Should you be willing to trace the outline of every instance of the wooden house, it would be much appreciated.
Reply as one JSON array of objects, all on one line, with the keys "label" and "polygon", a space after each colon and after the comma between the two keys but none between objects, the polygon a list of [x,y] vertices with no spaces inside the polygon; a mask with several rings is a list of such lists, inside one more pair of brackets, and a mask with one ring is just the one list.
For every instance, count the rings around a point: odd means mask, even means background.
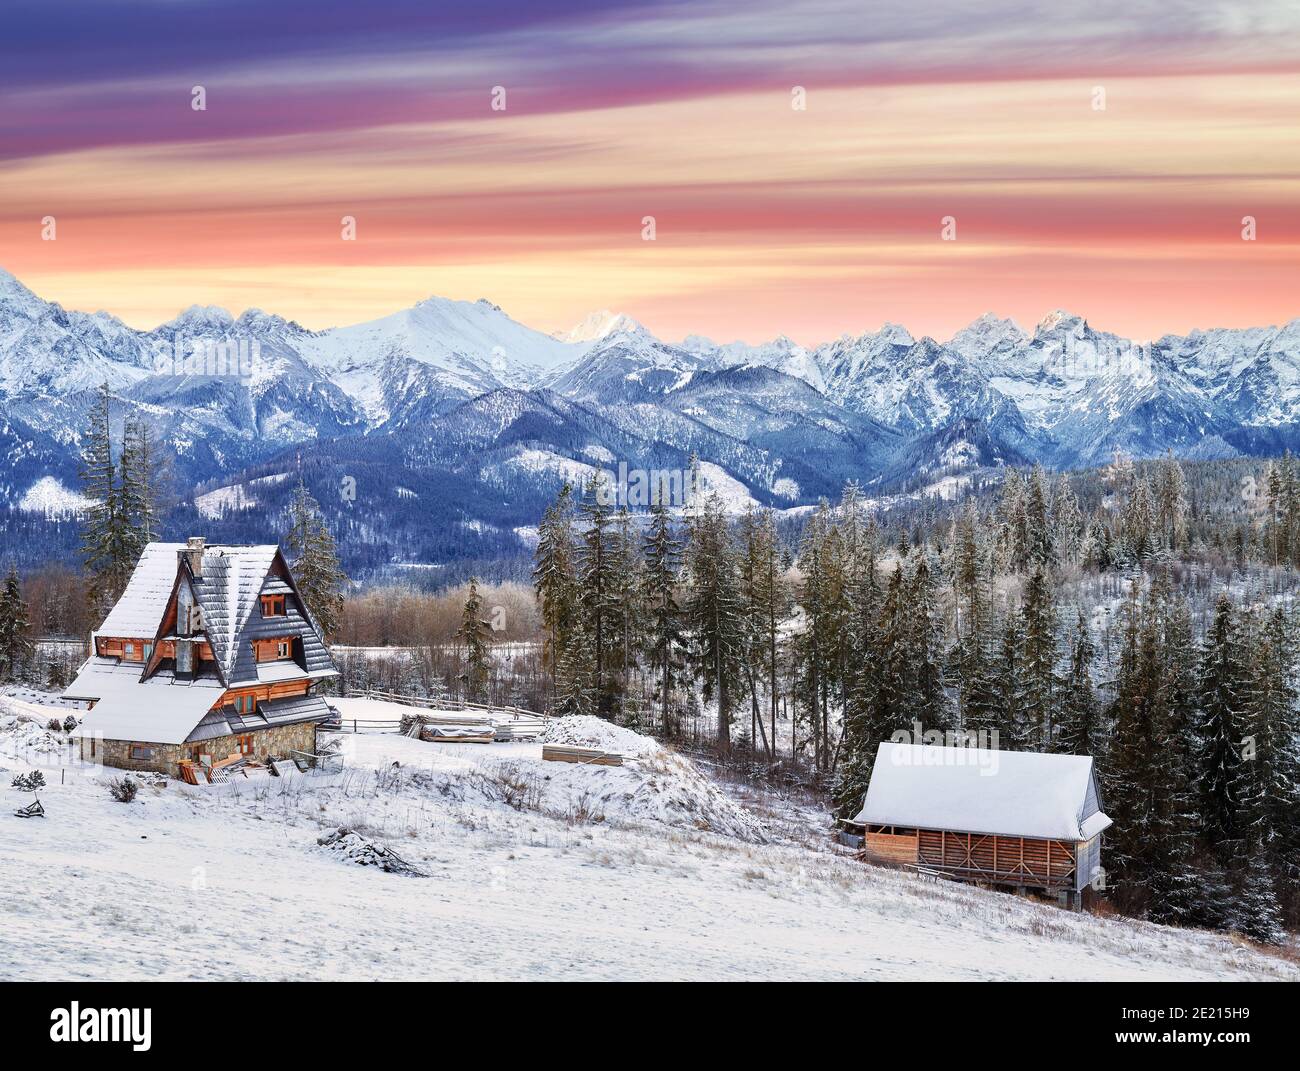
[{"label": "wooden house", "polygon": [[315,727],[331,713],[313,687],[338,673],[321,633],[303,601],[278,545],[209,545],[196,536],[185,544],[150,543],[145,549],[123,593],[93,637],[93,652],[63,695],[86,711],[75,733],[83,760],[124,768],[153,770],[176,775],[182,760],[201,762],[238,754],[264,760],[315,751]]},{"label": "wooden house", "polygon": [[869,860],[900,865],[966,882],[1038,890],[1080,907],[1084,891],[1101,873],[1101,834],[1112,822],[1103,812],[1092,757],[885,742],[879,746],[864,804],[854,823],[863,827],[865,855]]}]

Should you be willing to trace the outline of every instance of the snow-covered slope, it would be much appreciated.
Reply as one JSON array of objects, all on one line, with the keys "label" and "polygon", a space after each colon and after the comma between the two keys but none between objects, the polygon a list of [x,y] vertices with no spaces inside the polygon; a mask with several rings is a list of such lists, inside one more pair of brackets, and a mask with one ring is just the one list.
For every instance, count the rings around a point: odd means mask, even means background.
[{"label": "snow-covered slope", "polygon": [[[620,768],[541,762],[539,744],[433,745],[395,735],[347,735],[347,774],[319,789],[299,782],[207,792],[175,782],[143,789],[129,806],[112,801],[105,781],[119,771],[47,770],[43,822],[0,821],[0,849],[6,885],[25,894],[0,897],[0,977],[18,981],[53,979],[437,979],[1298,980],[1296,965],[1251,950],[1224,936],[1075,913],[1003,894],[944,884],[862,864],[831,847],[829,829],[793,836],[803,814],[776,823],[767,815],[789,805],[772,798],[765,815],[745,811],[683,758],[654,749]],[[8,786],[31,762],[58,763],[60,749],[37,750],[48,735],[38,724],[17,725],[0,703],[0,800],[8,812],[31,799]],[[317,843],[342,828],[396,852],[425,876],[388,873]]]}]

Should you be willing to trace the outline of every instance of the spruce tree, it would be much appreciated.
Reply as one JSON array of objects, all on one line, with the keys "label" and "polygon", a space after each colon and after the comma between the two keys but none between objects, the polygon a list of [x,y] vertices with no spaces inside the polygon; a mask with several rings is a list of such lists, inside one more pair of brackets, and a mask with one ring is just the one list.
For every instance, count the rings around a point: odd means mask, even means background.
[{"label": "spruce tree", "polygon": [[1070,643],[1070,658],[1068,675],[1063,685],[1059,717],[1059,730],[1053,741],[1053,749],[1062,753],[1093,756],[1100,767],[1105,765],[1106,734],[1092,678],[1092,668],[1097,652],[1081,609],[1077,616],[1074,633]]},{"label": "spruce tree", "polygon": [[1212,624],[1204,640],[1199,663],[1198,709],[1195,750],[1198,780],[1202,788],[1202,811],[1206,836],[1221,860],[1226,862],[1241,848],[1238,812],[1243,717],[1245,709],[1247,685],[1236,610],[1225,592],[1217,600]]},{"label": "spruce tree", "polygon": [[84,566],[89,579],[87,595],[94,616],[100,620],[121,596],[138,558],[137,545],[129,531],[127,518],[124,514],[118,470],[111,441],[110,391],[106,383],[98,391],[89,415],[90,421],[83,447],[81,473],[84,494],[92,502],[85,511],[81,543]]},{"label": "spruce tree", "polygon": [[463,645],[465,670],[462,676],[466,686],[466,698],[472,702],[482,702],[486,700],[490,671],[490,657],[491,631],[489,623],[483,618],[483,605],[478,589],[477,577],[471,577],[466,601],[463,608],[461,623],[456,634],[458,641]]},{"label": "spruce tree", "polygon": [[0,682],[17,680],[30,665],[34,652],[28,606],[22,596],[19,578],[15,566],[11,564],[0,595]]},{"label": "spruce tree", "polygon": [[554,504],[546,510],[540,525],[533,572],[534,590],[539,603],[542,624],[546,634],[543,645],[543,659],[549,666],[554,696],[584,694],[581,682],[566,680],[566,675],[572,668],[586,662],[585,635],[580,626],[580,610],[576,569],[577,553],[574,533],[572,487],[566,483],[561,489]]},{"label": "spruce tree", "polygon": [[678,733],[676,696],[685,685],[685,639],[683,631],[683,614],[677,596],[682,558],[682,545],[674,530],[665,494],[655,498],[650,510],[650,521],[643,544],[646,607],[648,615],[647,640],[647,656],[655,676],[653,698],[658,710],[660,731],[671,738]]},{"label": "spruce tree", "polygon": [[328,639],[336,635],[341,624],[345,589],[348,579],[341,565],[334,540],[325,523],[319,504],[309,492],[300,477],[290,509],[290,528],[284,543],[290,554],[289,565],[298,589],[309,612]]},{"label": "spruce tree", "polygon": [[1057,649],[1057,618],[1051,586],[1043,565],[1037,564],[1028,580],[1022,602],[1020,620],[1021,625],[1020,662],[1023,702],[1021,708],[1026,724],[1024,745],[1031,750],[1052,751],[1052,717],[1059,687],[1056,671]]},{"label": "spruce tree", "polygon": [[607,477],[592,476],[585,485],[578,511],[586,523],[578,544],[577,569],[579,603],[591,645],[593,679],[597,697],[597,711],[603,717],[612,718],[616,700],[616,689],[611,677],[611,663],[618,637],[618,608],[615,601],[616,583],[615,577],[616,553],[613,544],[614,522],[614,490]]},{"label": "spruce tree", "polygon": [[724,753],[731,749],[732,698],[743,644],[743,609],[740,599],[737,563],[722,503],[716,494],[711,494],[702,507],[691,519],[686,563],[687,589],[686,612],[692,640],[691,663],[702,683],[704,701],[717,703],[717,746]]}]

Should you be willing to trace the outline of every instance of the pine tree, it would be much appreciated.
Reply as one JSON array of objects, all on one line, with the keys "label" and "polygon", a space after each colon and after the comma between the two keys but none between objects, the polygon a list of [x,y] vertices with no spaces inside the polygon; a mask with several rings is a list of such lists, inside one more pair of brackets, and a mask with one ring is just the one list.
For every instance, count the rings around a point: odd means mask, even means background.
[{"label": "pine tree", "polygon": [[1269,864],[1266,848],[1255,843],[1250,849],[1244,865],[1239,874],[1229,920],[1231,928],[1263,944],[1281,947],[1287,943],[1288,936],[1283,923],[1274,873]]},{"label": "pine tree", "polygon": [[613,546],[614,490],[607,478],[593,476],[586,483],[579,509],[586,522],[578,547],[577,564],[578,596],[586,630],[590,637],[598,714],[611,719],[616,701],[615,686],[611,678],[611,661],[618,637],[618,608],[615,603],[616,582],[615,577],[616,552]]},{"label": "pine tree", "polygon": [[1247,686],[1241,722],[1243,759],[1236,768],[1233,791],[1239,810],[1239,832],[1248,853],[1259,856],[1273,872],[1279,893],[1290,903],[1300,889],[1300,858],[1296,816],[1300,814],[1300,722],[1295,674],[1294,628],[1283,610],[1265,614],[1252,634],[1247,669]]},{"label": "pine tree", "polygon": [[1035,465],[1029,480],[1024,509],[1025,517],[1027,563],[1032,566],[1049,567],[1055,564],[1057,555],[1054,532],[1050,516],[1050,491],[1045,471],[1040,463]]},{"label": "pine tree", "polygon": [[483,605],[478,589],[477,577],[471,577],[466,601],[463,608],[461,623],[456,635],[463,647],[465,668],[463,676],[466,686],[467,699],[472,702],[483,702],[487,697],[487,689],[490,673],[490,657],[491,631],[489,623],[483,618]]},{"label": "pine tree", "polygon": [[1150,485],[1144,476],[1136,476],[1133,482],[1122,520],[1121,539],[1123,553],[1130,562],[1145,563],[1155,551],[1154,535],[1156,526],[1155,513]]},{"label": "pine tree", "polygon": [[916,550],[908,579],[907,621],[905,639],[905,657],[910,680],[906,718],[919,723],[928,731],[946,732],[952,728],[952,720],[942,665],[943,622],[937,606],[937,585],[933,564],[925,548]]},{"label": "pine tree", "polygon": [[[773,511],[764,510],[759,513],[748,512],[743,521],[741,537],[742,553],[740,567],[743,597],[745,648],[745,674],[749,686],[751,703],[751,736],[763,740],[770,761],[776,758],[777,664],[777,647],[779,627],[790,606]],[[765,680],[768,691],[768,711],[770,731],[764,723],[764,712],[759,707],[759,680]]]},{"label": "pine tree", "polygon": [[1055,669],[1057,656],[1057,626],[1056,611],[1050,583],[1042,565],[1038,563],[1029,577],[1022,601],[1020,617],[1021,626],[1020,663],[1023,698],[1022,710],[1026,723],[1025,746],[1033,750],[1052,751],[1052,717],[1059,686]]},{"label": "pine tree", "polygon": [[648,609],[647,646],[648,659],[656,677],[653,697],[659,711],[659,731],[672,738],[678,731],[676,695],[685,686],[685,639],[682,626],[683,614],[676,595],[682,558],[682,545],[674,531],[665,495],[659,495],[650,508],[650,522],[644,540],[645,601]]},{"label": "pine tree", "polygon": [[996,746],[1013,750],[1027,750],[1032,740],[1025,708],[1026,699],[1021,639],[1017,616],[1008,609],[1005,618],[1000,646],[994,660],[997,698],[996,705],[998,713],[995,725],[982,725],[977,728],[998,732],[998,741]]},{"label": "pine tree", "polygon": [[1181,548],[1187,540],[1187,516],[1186,480],[1181,464],[1172,456],[1172,451],[1168,451],[1165,458],[1160,461],[1157,478],[1156,501],[1158,524],[1161,537],[1166,546],[1173,550]]},{"label": "pine tree", "polygon": [[570,680],[565,676],[577,666],[585,664],[586,651],[581,648],[586,636],[581,628],[576,567],[577,556],[573,523],[572,487],[566,483],[561,489],[554,504],[546,510],[540,525],[533,573],[534,589],[539,603],[543,628],[546,632],[542,655],[548,664],[557,704],[561,695],[571,697],[585,694],[582,681]]},{"label": "pine tree", "polygon": [[158,538],[158,527],[163,485],[167,470],[164,457],[156,448],[148,423],[142,416],[127,419],[124,426],[123,443],[119,466],[119,503],[131,556],[137,559],[148,543]]},{"label": "pine tree", "polygon": [[1068,565],[1076,564],[1080,559],[1083,547],[1084,524],[1082,516],[1068,476],[1063,476],[1056,483],[1052,506],[1053,537],[1058,559]]},{"label": "pine tree", "polygon": [[1237,796],[1240,786],[1239,767],[1241,763],[1241,725],[1246,699],[1245,671],[1235,608],[1226,593],[1218,597],[1212,623],[1203,643],[1199,666],[1198,695],[1198,723],[1196,727],[1196,756],[1198,779],[1202,787],[1202,809],[1207,840],[1218,849],[1219,857],[1225,861],[1241,848]]},{"label": "pine tree", "polygon": [[716,494],[711,494],[701,509],[691,518],[689,544],[686,557],[687,591],[686,611],[692,637],[691,662],[702,683],[705,702],[717,701],[717,745],[725,754],[731,747],[731,703],[743,642],[742,608],[739,595],[738,570],[722,503]]},{"label": "pine tree", "polygon": [[16,568],[11,564],[0,595],[0,681],[12,681],[18,678],[30,664],[34,653],[28,606],[23,598]]},{"label": "pine tree", "polygon": [[1100,710],[1092,679],[1092,667],[1097,653],[1082,610],[1079,610],[1075,630],[1070,646],[1070,665],[1068,675],[1063,685],[1059,719],[1059,731],[1053,742],[1054,750],[1069,754],[1093,756],[1100,767],[1105,765],[1106,736]]},{"label": "pine tree", "polygon": [[633,677],[640,671],[640,653],[644,647],[645,599],[645,573],[638,536],[632,516],[624,506],[615,517],[612,541],[612,583],[610,600],[614,611],[614,630],[611,648],[612,689],[618,704],[617,714],[621,724],[637,727],[641,724],[640,693],[632,690]]},{"label": "pine tree", "polygon": [[290,568],[307,609],[327,638],[332,638],[340,627],[344,601],[344,589],[348,581],[340,562],[334,540],[325,523],[319,504],[309,492],[300,478],[290,509],[290,528],[284,543],[290,554]]},{"label": "pine tree", "polygon": [[85,513],[81,544],[85,570],[89,577],[88,600],[97,618],[102,618],[119,598],[127,583],[137,560],[136,543],[129,532],[127,519],[124,515],[118,472],[111,441],[110,391],[105,383],[99,389],[92,409],[82,456],[81,476],[85,495],[92,501]]},{"label": "pine tree", "polygon": [[799,602],[804,614],[805,627],[797,642],[803,686],[814,747],[814,760],[818,769],[825,769],[830,762],[824,726],[829,722],[825,706],[825,679],[829,672],[830,636],[833,626],[830,609],[827,540],[830,523],[828,506],[824,499],[805,525],[799,548],[798,562],[803,581]]}]

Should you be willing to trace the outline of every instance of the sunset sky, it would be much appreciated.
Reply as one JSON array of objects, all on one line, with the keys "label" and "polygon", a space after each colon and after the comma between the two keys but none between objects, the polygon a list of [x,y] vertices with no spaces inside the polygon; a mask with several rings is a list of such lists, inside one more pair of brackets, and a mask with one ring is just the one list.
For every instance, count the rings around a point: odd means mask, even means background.
[{"label": "sunset sky", "polygon": [[[1202,327],[1279,323],[1300,316],[1300,5],[1293,0],[1089,0],[747,2],[580,3],[279,0],[7,0],[0,12],[0,263],[43,297],[149,328],[193,303],[266,308],[316,329],[384,315],[431,295],[495,301],[515,318],[545,331],[570,327],[595,308],[625,311],[668,340],[692,333],[758,342],[783,333],[806,345],[896,322],[941,339],[988,310],[1029,325],[1057,306],[1085,315],[1095,326],[1142,339]],[[357,241],[341,240],[341,217],[356,217]],[[1256,217],[1258,240],[1242,241],[1242,217]],[[956,217],[957,241],[940,240],[943,217]],[[642,217],[656,217],[656,241],[642,240]],[[42,241],[44,216],[56,218],[57,241]],[[506,110],[491,110],[494,86],[505,87]],[[792,108],[792,87],[806,89],[806,111]],[[191,108],[193,87],[205,88],[206,111]]]}]

